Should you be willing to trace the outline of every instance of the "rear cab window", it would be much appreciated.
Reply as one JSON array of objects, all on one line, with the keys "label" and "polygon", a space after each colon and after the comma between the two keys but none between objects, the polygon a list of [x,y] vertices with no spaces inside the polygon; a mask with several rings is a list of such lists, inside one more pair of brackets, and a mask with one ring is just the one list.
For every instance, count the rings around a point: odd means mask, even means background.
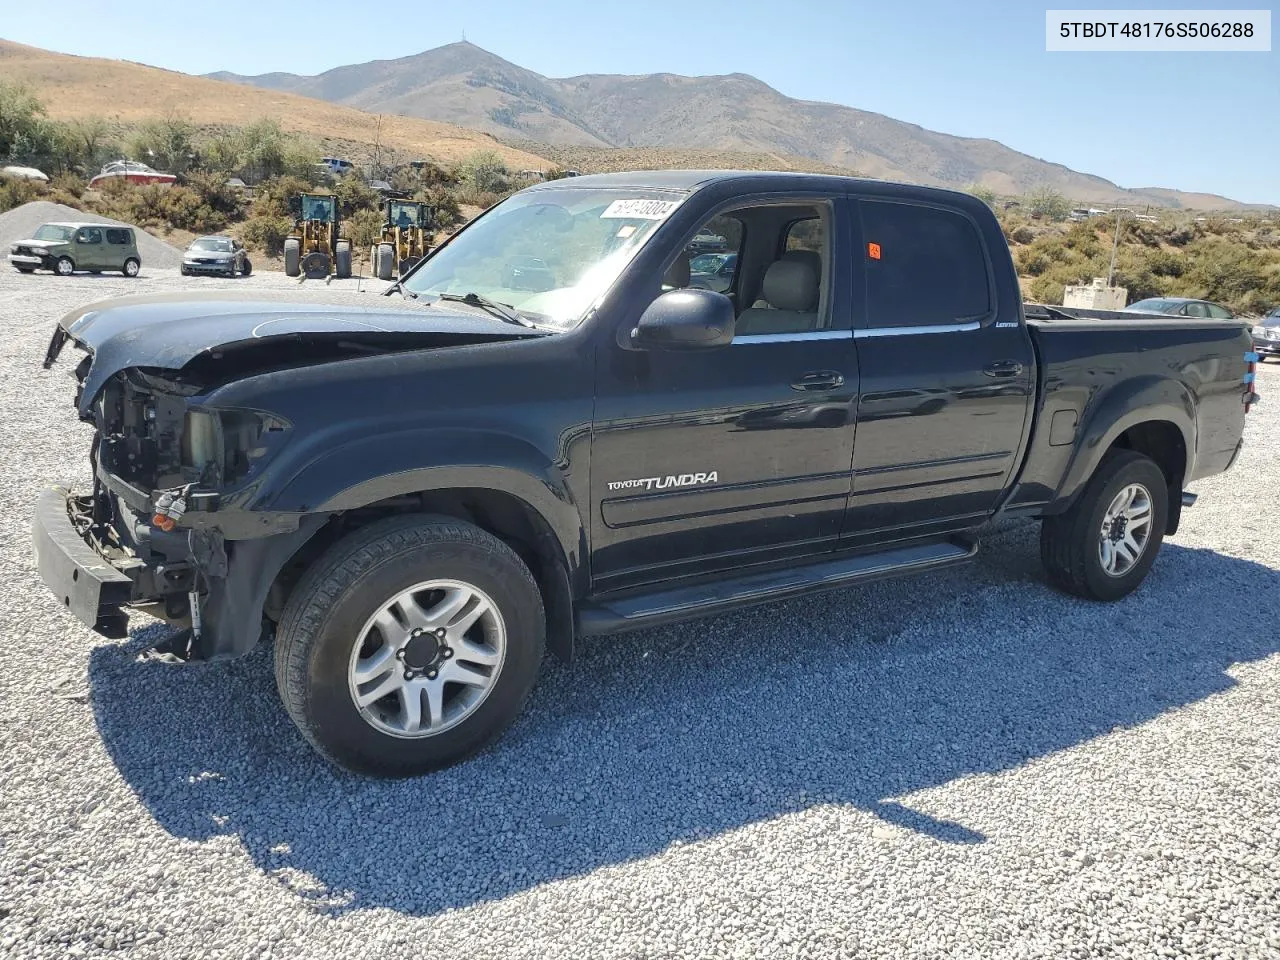
[{"label": "rear cab window", "polygon": [[116,228],[108,228],[104,231],[107,244],[126,245],[132,243],[132,232],[126,229]]},{"label": "rear cab window", "polygon": [[866,278],[866,325],[871,328],[928,327],[971,323],[987,318],[993,310],[992,284],[985,249],[975,225],[967,216],[949,209],[912,203],[864,199],[860,201],[864,246],[861,252]]}]

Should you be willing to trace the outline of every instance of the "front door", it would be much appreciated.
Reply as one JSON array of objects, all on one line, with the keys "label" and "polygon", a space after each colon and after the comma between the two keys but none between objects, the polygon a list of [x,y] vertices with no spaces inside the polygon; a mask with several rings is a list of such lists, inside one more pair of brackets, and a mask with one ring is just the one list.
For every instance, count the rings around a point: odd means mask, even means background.
[{"label": "front door", "polygon": [[104,262],[102,228],[98,227],[82,227],[77,231],[75,246],[75,264],[78,269],[91,270],[104,269]]},{"label": "front door", "polygon": [[[739,334],[729,346],[687,353],[638,349],[610,341],[597,353],[597,408],[593,426],[591,480],[592,573],[595,590],[606,590],[725,570],[785,557],[825,552],[836,542],[849,491],[857,386],[857,366],[850,322],[846,271],[833,271],[835,204],[821,201],[789,201],[737,207],[708,221],[697,233],[719,238],[736,267],[724,288],[737,304]],[[785,255],[788,230],[795,222],[815,223],[812,257],[770,270]],[[665,287],[689,285],[686,249],[667,270]]]},{"label": "front door", "polygon": [[999,303],[986,245],[975,222],[963,212],[935,205],[862,200],[860,258],[864,268],[866,311],[856,328],[862,392],[858,414],[853,489],[843,537],[847,543],[877,542],[976,526],[994,510],[1015,466],[1034,387],[1034,355],[1012,287]]}]

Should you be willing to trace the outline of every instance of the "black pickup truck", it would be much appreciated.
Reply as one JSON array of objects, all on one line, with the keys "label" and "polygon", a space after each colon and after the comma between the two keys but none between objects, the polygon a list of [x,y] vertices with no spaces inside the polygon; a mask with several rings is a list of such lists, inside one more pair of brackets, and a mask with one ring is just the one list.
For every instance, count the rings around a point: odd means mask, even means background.
[{"label": "black pickup truck", "polygon": [[[45,367],[76,343],[79,417],[96,425],[92,489],[48,488],[37,502],[34,535],[40,573],[59,603],[107,637],[125,636],[127,608],[143,609],[181,628],[154,656],[179,661],[240,656],[274,632],[277,687],[296,725],[331,761],[361,772],[406,776],[454,762],[495,739],[523,707],[546,649],[568,658],[577,639],[705,615],[782,597],[963,562],[975,554],[981,529],[999,515],[1041,517],[1044,569],[1056,587],[1095,600],[1116,600],[1138,587],[1191,496],[1185,485],[1233,465],[1253,395],[1251,339],[1241,322],[1155,318],[1087,319],[1024,307],[1009,252],[992,211],[969,195],[891,183],[811,175],[677,171],[580,177],[527,188],[474,220],[381,297],[345,306],[239,295],[136,296],[93,305],[65,317],[53,335]],[[722,237],[737,261],[725,293],[689,287],[690,241],[703,233]]]}]

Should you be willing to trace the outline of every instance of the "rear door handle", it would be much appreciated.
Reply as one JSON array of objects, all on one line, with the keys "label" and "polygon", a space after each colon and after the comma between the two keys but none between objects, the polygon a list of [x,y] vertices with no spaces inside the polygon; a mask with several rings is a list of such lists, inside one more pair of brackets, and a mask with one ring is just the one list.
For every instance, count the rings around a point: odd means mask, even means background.
[{"label": "rear door handle", "polygon": [[835,371],[813,371],[805,374],[791,384],[791,388],[798,391],[821,391],[835,389],[843,385],[845,381],[843,375]]},{"label": "rear door handle", "polygon": [[1020,374],[1022,370],[1022,363],[1012,360],[1005,360],[991,363],[984,367],[984,373],[988,376],[998,378],[1009,378],[1014,377]]}]

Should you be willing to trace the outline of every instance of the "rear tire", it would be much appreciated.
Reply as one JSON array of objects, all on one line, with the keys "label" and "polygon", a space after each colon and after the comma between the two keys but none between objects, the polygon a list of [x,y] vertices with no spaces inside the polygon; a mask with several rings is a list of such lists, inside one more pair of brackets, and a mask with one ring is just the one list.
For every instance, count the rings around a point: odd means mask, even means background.
[{"label": "rear tire", "polygon": [[300,241],[294,237],[285,240],[283,252],[284,256],[284,267],[286,275],[290,277],[300,277],[301,270],[300,266],[301,256]]},{"label": "rear tire", "polygon": [[250,276],[252,272],[252,266],[251,262],[247,257],[242,261],[241,270],[241,276],[246,277]]},{"label": "rear tire", "polygon": [[[1163,541],[1168,515],[1168,481],[1153,460],[1134,451],[1114,450],[1107,454],[1071,508],[1062,514],[1044,519],[1041,532],[1041,556],[1051,584],[1066,592],[1093,600],[1116,601],[1134,591],[1146,577]],[[1132,506],[1111,514],[1124,493],[1137,490]],[[1128,559],[1135,543],[1139,546],[1133,559]]]},{"label": "rear tire", "polygon": [[394,266],[395,250],[392,244],[386,243],[381,243],[377,246],[376,269],[376,274],[379,280],[392,280],[395,271]]},{"label": "rear tire", "polygon": [[125,260],[122,266],[121,271],[123,275],[130,278],[134,278],[138,276],[140,269],[140,260],[131,257]]},{"label": "rear tire", "polygon": [[[493,742],[518,715],[534,685],[546,640],[542,599],[530,571],[508,545],[471,524],[444,517],[402,515],[375,522],[338,542],[316,561],[288,598],[277,632],[274,663],[278,689],[287,712],[310,743],[329,760],[354,772],[393,777],[413,776],[456,763]],[[471,652],[480,650],[474,626],[464,626],[456,638],[451,627],[438,650],[402,647],[388,667],[366,668],[384,648],[397,649],[382,626],[388,607],[406,594],[424,599],[417,612],[439,610],[431,584],[442,580],[492,602],[479,625],[489,631],[478,640],[487,651],[489,636],[501,654],[496,664],[478,668],[486,683],[483,689],[466,680],[450,680],[450,663],[477,676]],[[413,728],[401,672],[417,667],[414,683],[441,683],[441,729]],[[436,716],[430,692],[418,695],[419,724]],[[389,681],[392,690],[380,699],[357,705],[357,694],[381,689]],[[401,641],[409,619],[398,614],[387,622]],[[467,608],[460,608],[437,622],[448,625],[465,618]],[[391,733],[389,725],[417,732]],[[359,679],[365,669],[373,680]],[[434,635],[435,622],[425,632]]]},{"label": "rear tire", "polygon": [[350,241],[340,240],[335,244],[335,274],[338,279],[349,279],[352,275],[352,258]]}]

